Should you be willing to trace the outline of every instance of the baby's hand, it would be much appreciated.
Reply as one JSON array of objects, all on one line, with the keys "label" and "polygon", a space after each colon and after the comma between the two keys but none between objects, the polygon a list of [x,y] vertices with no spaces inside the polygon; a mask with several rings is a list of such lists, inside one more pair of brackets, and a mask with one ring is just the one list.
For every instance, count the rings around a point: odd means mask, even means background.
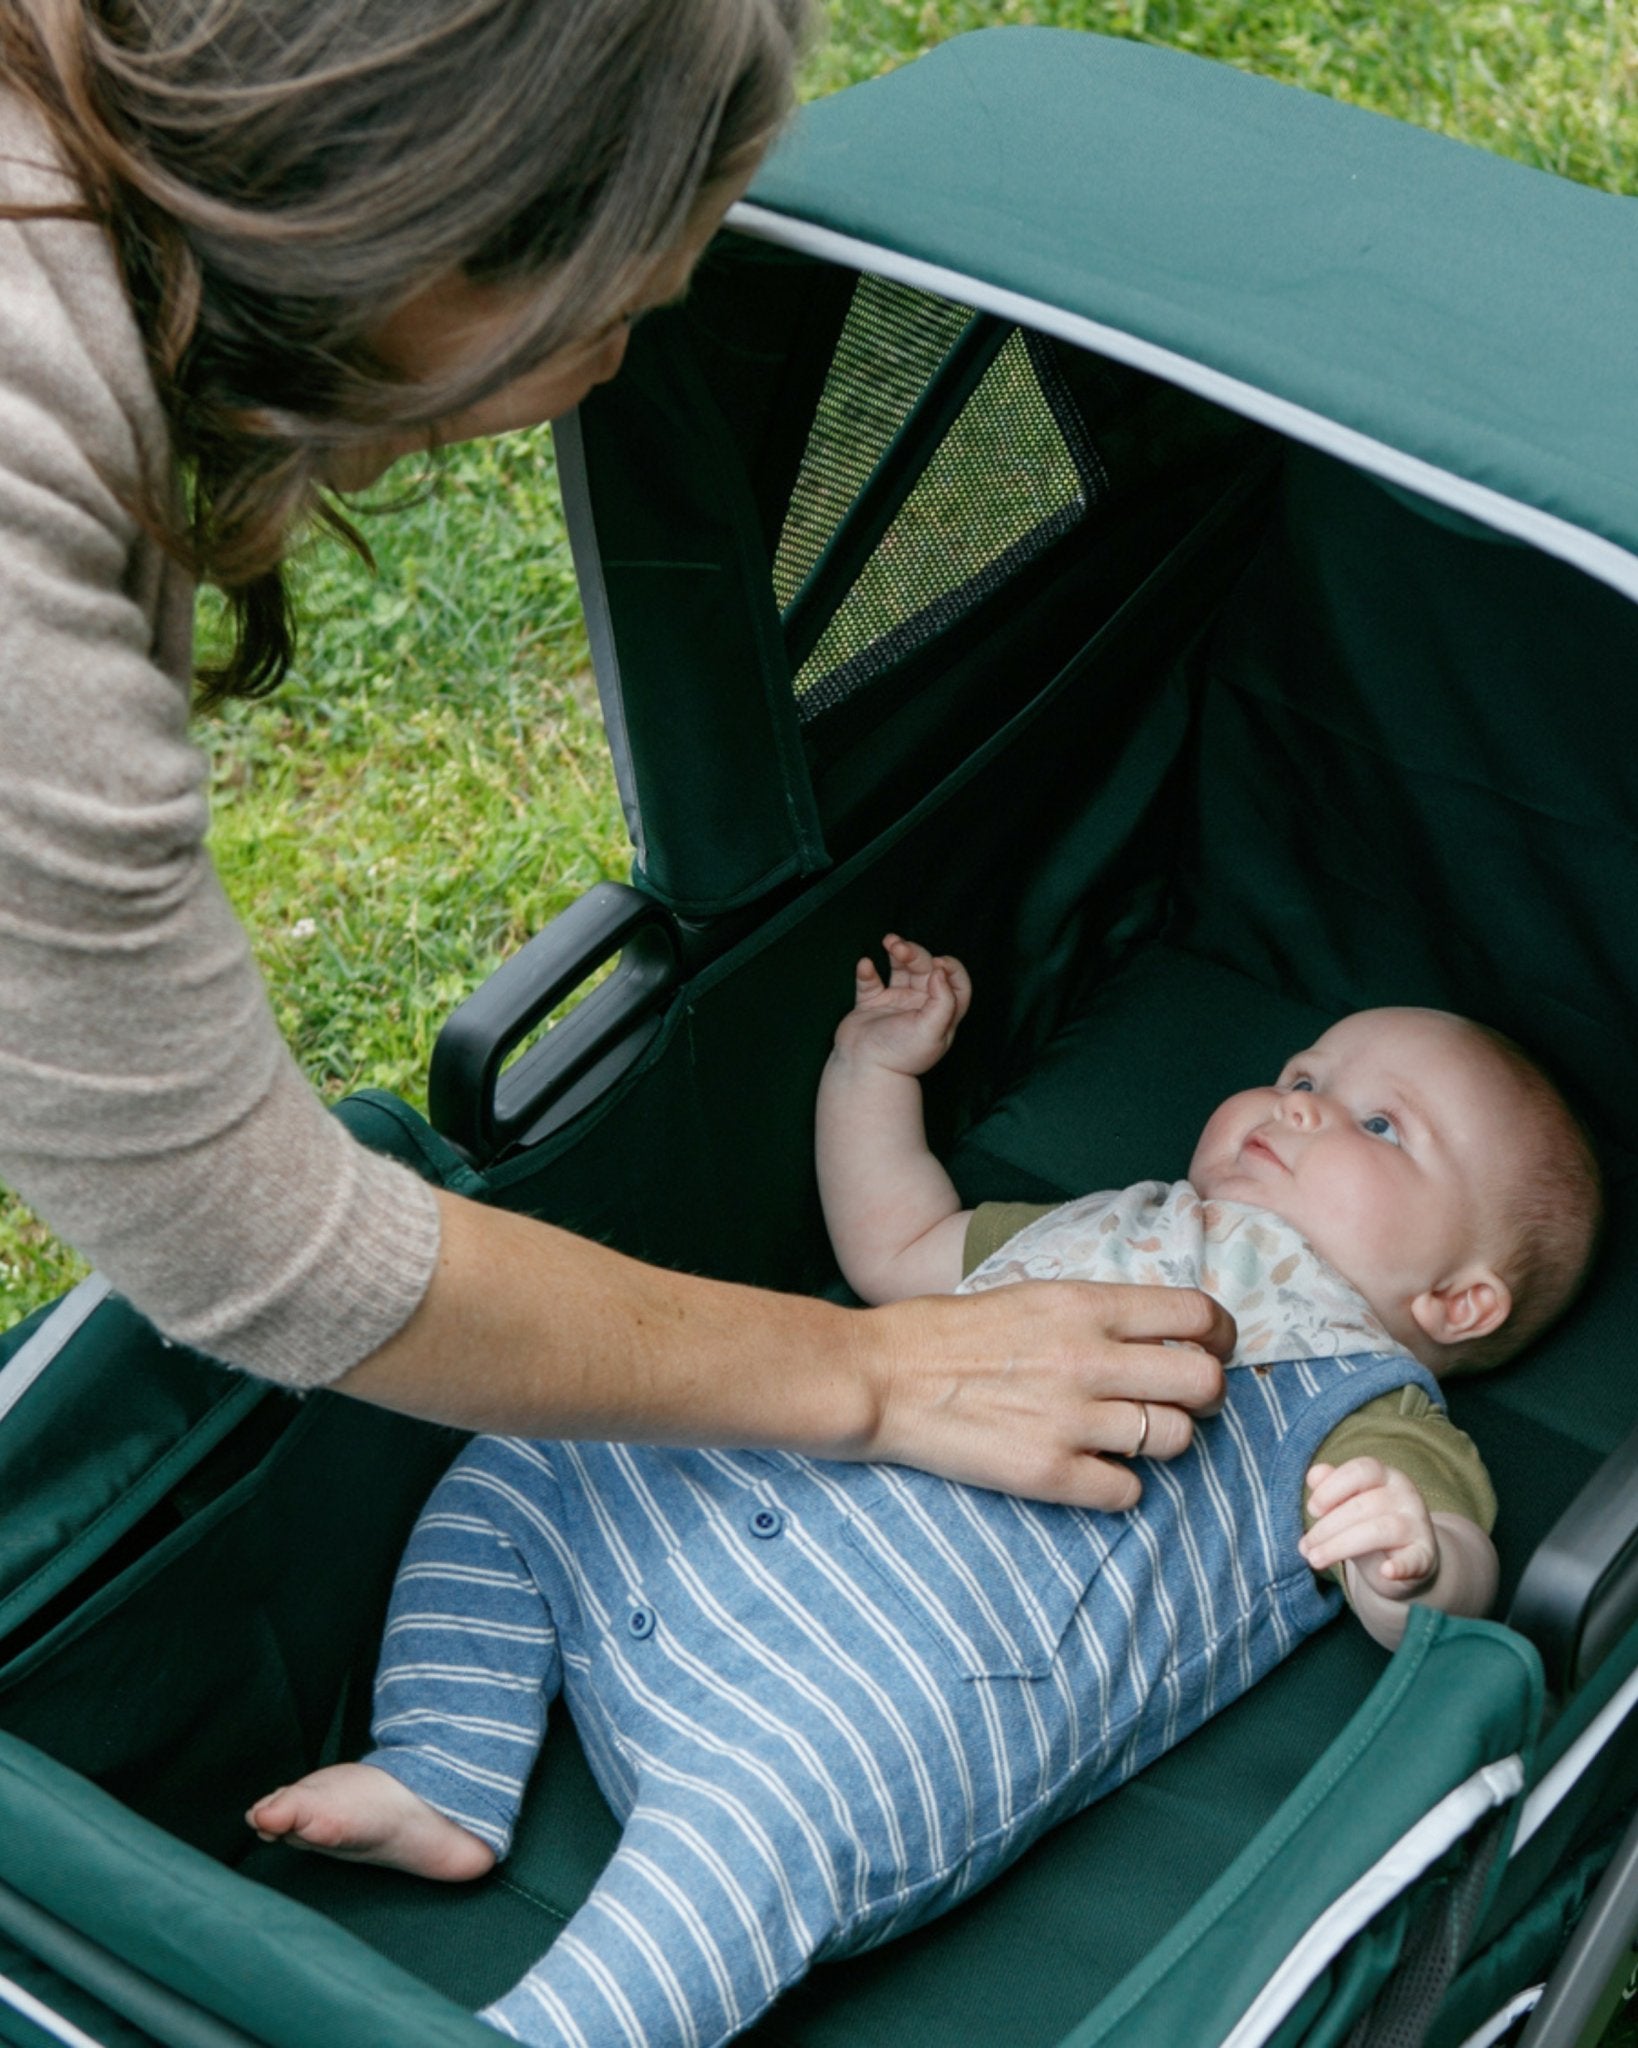
[{"label": "baby's hand", "polygon": [[1308,1510],[1316,1518],[1298,1546],[1309,1567],[1320,1572],[1342,1561],[1351,1561],[1367,1584],[1388,1600],[1409,1601],[1428,1588],[1438,1576],[1442,1558],[1437,1529],[1417,1486],[1401,1471],[1370,1457],[1359,1457],[1337,1467],[1316,1463],[1306,1475],[1310,1490]]},{"label": "baby's hand", "polygon": [[906,1075],[920,1075],[934,1066],[947,1050],[971,1000],[971,983],[960,962],[949,956],[934,957],[923,946],[889,933],[882,942],[891,962],[891,979],[884,985],[871,959],[861,958],[856,969],[855,1004],[837,1029],[836,1050],[847,1059],[861,1058]]}]

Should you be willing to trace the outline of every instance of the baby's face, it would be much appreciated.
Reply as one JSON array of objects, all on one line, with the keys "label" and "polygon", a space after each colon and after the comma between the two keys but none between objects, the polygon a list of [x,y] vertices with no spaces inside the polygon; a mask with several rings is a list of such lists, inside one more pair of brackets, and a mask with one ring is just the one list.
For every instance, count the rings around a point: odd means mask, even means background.
[{"label": "baby's face", "polygon": [[1275,1085],[1237,1093],[1214,1111],[1199,1141],[1188,1176],[1201,1194],[1261,1206],[1283,1217],[1360,1290],[1390,1332],[1414,1351],[1482,1333],[1505,1319],[1511,1301],[1495,1270],[1501,1251],[1499,1192],[1508,1186],[1510,1132],[1518,1109],[1517,1083],[1487,1040],[1460,1020],[1431,1010],[1384,1009],[1349,1016],[1288,1062]]}]

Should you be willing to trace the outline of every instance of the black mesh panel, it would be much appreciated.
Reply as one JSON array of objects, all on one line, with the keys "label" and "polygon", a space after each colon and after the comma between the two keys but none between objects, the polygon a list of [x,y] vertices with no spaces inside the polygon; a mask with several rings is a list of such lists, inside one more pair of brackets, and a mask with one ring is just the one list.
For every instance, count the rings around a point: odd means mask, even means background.
[{"label": "black mesh panel", "polygon": [[772,572],[776,599],[782,610],[792,598],[971,314],[967,308],[866,275],[859,278],[823,390],[783,526]]},{"label": "black mesh panel", "polygon": [[[1015,329],[936,449],[885,534],[843,598],[794,680],[803,723],[848,698],[951,627],[1080,522],[1106,486],[1102,464],[1056,368],[1051,343]],[[866,276],[860,279],[814,421],[778,547],[773,577],[779,604],[787,606],[971,316],[959,305]]]}]

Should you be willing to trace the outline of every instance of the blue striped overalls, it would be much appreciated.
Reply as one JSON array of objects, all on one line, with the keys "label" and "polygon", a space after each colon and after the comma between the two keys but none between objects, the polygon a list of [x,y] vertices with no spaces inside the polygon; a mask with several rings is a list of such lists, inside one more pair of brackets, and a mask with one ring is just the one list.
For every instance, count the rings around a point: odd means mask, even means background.
[{"label": "blue striped overalls", "polygon": [[785,1455],[475,1439],[437,1489],[413,1534],[394,1593],[378,1679],[373,1762],[504,1853],[551,1700],[562,1690],[623,1836],[597,1887],[541,1962],[483,2017],[531,2043],[706,2048],[745,2027],[813,1961],[870,1947],[931,1917],[995,1875],[1045,1829],[1112,1789],[1244,1691],[1337,1610],[1341,1595],[1298,1557],[1303,1476],[1324,1436],[1352,1409],[1410,1381],[1439,1396],[1427,1372],[1403,1354],[1296,1359],[1230,1371],[1226,1405],[1174,1462],[1141,1461],[1144,1500],[1123,1515],[1032,1504],[896,1467],[831,1464]]}]

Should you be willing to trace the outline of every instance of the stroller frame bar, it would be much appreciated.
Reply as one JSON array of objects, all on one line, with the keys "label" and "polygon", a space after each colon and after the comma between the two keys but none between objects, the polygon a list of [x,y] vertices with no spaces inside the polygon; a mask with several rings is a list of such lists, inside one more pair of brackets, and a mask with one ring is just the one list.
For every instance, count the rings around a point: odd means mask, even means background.
[{"label": "stroller frame bar", "polygon": [[1556,1969],[1544,1989],[1520,2041],[1519,2048],[1574,2048],[1594,2015],[1618,1961],[1631,1942],[1638,1919],[1638,1824],[1636,1818],[1623,1836]]},{"label": "stroller frame bar", "polygon": [[1145,371],[1406,490],[1433,501],[1577,567],[1631,599],[1638,600],[1638,557],[1595,533],[1442,468],[1287,399],[1131,333],[984,281],[745,200],[730,208],[725,225],[747,236],[967,305]]}]

